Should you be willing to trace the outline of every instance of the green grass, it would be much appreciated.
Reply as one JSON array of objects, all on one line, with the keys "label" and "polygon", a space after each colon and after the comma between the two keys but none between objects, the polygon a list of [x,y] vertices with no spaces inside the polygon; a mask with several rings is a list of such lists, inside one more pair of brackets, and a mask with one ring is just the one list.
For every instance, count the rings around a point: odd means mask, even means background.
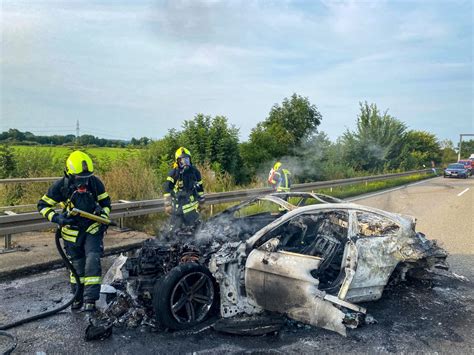
[{"label": "green grass", "polygon": [[[98,147],[79,147],[76,149],[82,150],[90,154],[92,158],[103,160],[115,160],[123,156],[132,156],[140,154],[140,149],[126,148]],[[28,152],[32,150],[37,152],[40,151],[49,152],[50,150],[55,158],[63,158],[68,156],[68,154],[75,150],[73,147],[59,146],[23,146],[17,145],[12,147],[15,152],[21,152],[19,153]]]},{"label": "green grass", "polygon": [[325,194],[342,199],[360,195],[368,193],[382,190],[402,185],[411,183],[433,177],[433,174],[415,174],[409,176],[380,181],[378,181],[363,183],[338,187],[323,189],[315,191],[321,193]]}]

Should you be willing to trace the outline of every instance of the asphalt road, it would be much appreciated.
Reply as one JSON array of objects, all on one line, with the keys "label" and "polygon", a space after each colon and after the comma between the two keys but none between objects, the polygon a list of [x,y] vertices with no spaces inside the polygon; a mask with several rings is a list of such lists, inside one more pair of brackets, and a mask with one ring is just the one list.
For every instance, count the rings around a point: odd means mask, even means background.
[{"label": "asphalt road", "polygon": [[[37,354],[64,353],[124,354],[135,353],[302,353],[318,352],[329,353],[404,353],[417,351],[435,353],[474,353],[473,328],[474,287],[472,281],[460,281],[453,279],[442,279],[433,283],[402,284],[386,290],[382,299],[365,305],[378,323],[350,330],[346,338],[328,331],[290,322],[278,334],[255,337],[248,337],[224,335],[210,329],[185,332],[152,332],[147,328],[131,329],[115,329],[112,337],[103,341],[85,342],[83,336],[88,317],[82,313],[76,314],[65,311],[48,319],[28,324],[11,330],[19,339],[17,352]],[[355,202],[399,213],[408,214],[418,218],[417,229],[431,238],[440,240],[451,254],[448,260],[456,273],[474,280],[474,235],[473,230],[474,176],[467,180],[450,180],[439,178],[428,180],[413,186],[402,188],[392,192],[365,198]],[[68,297],[65,271],[57,270],[50,272],[0,284],[0,324],[53,307]],[[6,344],[0,338],[0,349]]]}]

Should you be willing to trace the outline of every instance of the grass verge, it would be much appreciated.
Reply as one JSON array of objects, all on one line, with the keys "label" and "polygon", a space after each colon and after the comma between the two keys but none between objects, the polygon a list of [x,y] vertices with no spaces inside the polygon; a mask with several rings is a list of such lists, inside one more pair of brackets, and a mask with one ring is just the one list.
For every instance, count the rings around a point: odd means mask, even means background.
[{"label": "grass verge", "polygon": [[434,177],[433,174],[414,174],[414,175],[379,181],[369,182],[324,189],[319,190],[315,190],[315,192],[326,194],[335,197],[343,199],[356,196],[387,189],[395,187],[412,183]]}]

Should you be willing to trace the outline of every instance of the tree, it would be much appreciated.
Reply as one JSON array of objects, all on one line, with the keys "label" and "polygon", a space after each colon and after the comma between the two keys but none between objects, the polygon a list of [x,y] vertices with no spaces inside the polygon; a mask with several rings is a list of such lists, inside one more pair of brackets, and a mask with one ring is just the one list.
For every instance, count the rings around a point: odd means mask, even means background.
[{"label": "tree", "polygon": [[240,176],[241,170],[241,160],[239,148],[239,131],[235,126],[231,125],[229,126],[227,119],[223,116],[216,116],[212,121],[209,131],[209,153],[208,160],[212,163],[220,164],[218,168],[235,176],[237,180],[241,180]]},{"label": "tree", "polygon": [[192,120],[186,120],[183,124],[183,130],[181,134],[181,141],[183,146],[184,146],[192,152],[192,158],[195,163],[202,163],[209,161],[210,139],[209,135],[212,117],[201,114],[197,114]]},{"label": "tree", "polygon": [[[124,146],[126,142],[119,140],[111,140],[97,137],[90,135],[84,135],[80,137],[78,142],[76,142],[76,137],[70,134],[65,136],[61,135],[41,136],[37,136],[30,132],[21,132],[16,129],[10,129],[7,131],[0,133],[0,142],[19,142],[24,145],[31,145],[35,143],[47,145],[61,145],[73,143],[85,145],[89,145],[94,144],[101,147],[106,146]],[[146,145],[148,142],[148,138],[144,137],[140,139],[139,144]]]},{"label": "tree", "polygon": [[18,141],[18,142],[26,140],[25,139],[25,134],[17,129],[9,129],[8,134],[10,138],[14,141]]},{"label": "tree", "polygon": [[441,163],[441,147],[435,135],[425,131],[420,131],[412,130],[406,133],[404,148],[402,150],[402,159],[400,167],[406,170],[417,168],[421,168],[423,165],[430,166],[430,162]]},{"label": "tree", "polygon": [[464,141],[461,144],[461,158],[470,158],[468,157],[472,154],[474,154],[474,139],[470,139],[472,140]]},{"label": "tree", "polygon": [[233,176],[236,182],[240,183],[244,181],[246,176],[239,150],[239,130],[232,125],[229,125],[227,118],[223,116],[216,116],[214,117],[198,114],[191,120],[186,120],[183,124],[183,131],[170,130],[164,138],[148,144],[148,148],[144,153],[144,157],[147,163],[160,170],[159,175],[161,176],[166,166],[170,167],[174,159],[175,152],[181,145],[190,150],[192,155],[192,160],[194,164],[209,164],[214,172],[219,173],[227,173]]},{"label": "tree", "polygon": [[404,123],[389,115],[386,110],[382,115],[376,105],[377,104],[360,103],[360,113],[358,117],[356,130],[352,132],[348,130],[343,134],[344,151],[343,156],[345,161],[347,162],[357,170],[361,170],[377,172],[387,169],[399,168],[401,157],[401,153],[406,137],[406,127]]},{"label": "tree", "polygon": [[[293,155],[298,152],[299,146],[315,133],[322,119],[322,116],[315,105],[311,104],[308,98],[300,96],[295,93],[289,99],[285,98],[281,105],[275,104],[271,109],[267,118],[253,129],[250,134],[249,141],[241,146],[241,152],[245,162],[249,167],[251,172],[254,173],[265,165],[271,160],[279,159],[285,156]],[[267,170],[266,166],[263,170]]]},{"label": "tree", "polygon": [[234,176],[239,183],[243,178],[242,171],[242,165],[239,148],[239,130],[234,126],[229,124],[226,116],[218,116],[212,117],[199,114],[192,120],[185,121],[183,125],[183,130],[180,135],[180,140],[184,146],[191,151],[193,162],[203,164],[208,163],[212,166],[214,171],[219,173],[226,172]]},{"label": "tree", "polygon": [[168,166],[168,171],[174,159],[174,154],[181,144],[181,135],[176,129],[170,129],[164,138],[154,141],[148,144],[147,149],[143,151],[143,155],[146,162],[150,166],[154,169],[159,169],[159,167]]},{"label": "tree", "polygon": [[441,162],[443,166],[445,166],[449,164],[457,161],[457,154],[454,148],[454,145],[452,141],[447,139],[442,141],[440,145],[441,147],[440,153],[441,155]]}]

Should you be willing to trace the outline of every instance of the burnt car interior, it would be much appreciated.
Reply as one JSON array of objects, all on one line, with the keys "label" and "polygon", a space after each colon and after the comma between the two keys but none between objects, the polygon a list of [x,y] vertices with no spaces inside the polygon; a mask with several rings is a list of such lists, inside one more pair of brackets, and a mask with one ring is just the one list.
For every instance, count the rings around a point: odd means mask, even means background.
[{"label": "burnt car interior", "polygon": [[312,271],[311,274],[320,281],[320,289],[329,289],[339,285],[339,281],[343,280],[344,274],[343,270],[341,276],[341,265],[348,234],[348,213],[345,211],[328,211],[315,214],[305,214],[297,216],[286,223],[269,232],[265,237],[260,240],[258,246],[273,238],[278,238],[280,242],[276,251],[280,250],[318,257],[323,259],[318,269]]}]

